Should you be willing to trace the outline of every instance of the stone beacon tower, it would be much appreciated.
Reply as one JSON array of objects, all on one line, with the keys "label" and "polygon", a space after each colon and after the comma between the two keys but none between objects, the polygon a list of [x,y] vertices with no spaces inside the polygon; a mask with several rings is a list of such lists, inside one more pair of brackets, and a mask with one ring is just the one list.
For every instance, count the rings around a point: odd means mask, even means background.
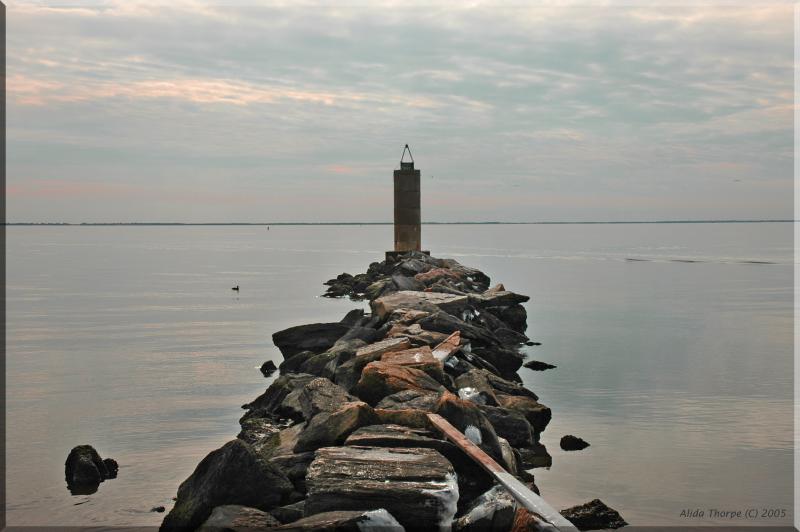
[{"label": "stone beacon tower", "polygon": [[[413,157],[407,143],[404,148],[400,163],[400,169],[394,171],[394,252],[387,252],[387,258],[394,257],[402,253],[412,251],[421,251],[420,170],[415,169]],[[411,162],[403,161],[407,152]]]}]

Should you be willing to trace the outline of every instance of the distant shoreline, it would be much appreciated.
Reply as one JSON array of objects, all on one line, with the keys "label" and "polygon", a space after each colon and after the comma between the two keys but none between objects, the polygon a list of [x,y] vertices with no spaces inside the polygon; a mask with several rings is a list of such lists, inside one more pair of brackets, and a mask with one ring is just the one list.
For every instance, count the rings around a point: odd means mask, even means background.
[{"label": "distant shoreline", "polygon": [[[393,225],[393,222],[272,222],[268,223],[258,222],[136,222],[90,222],[73,223],[51,222],[5,222],[4,226],[336,226]],[[665,220],[643,221],[546,221],[524,222],[488,221],[476,222],[422,222],[422,225],[582,225],[627,224],[717,224],[740,223],[794,223],[800,221],[788,219],[764,220]]]}]

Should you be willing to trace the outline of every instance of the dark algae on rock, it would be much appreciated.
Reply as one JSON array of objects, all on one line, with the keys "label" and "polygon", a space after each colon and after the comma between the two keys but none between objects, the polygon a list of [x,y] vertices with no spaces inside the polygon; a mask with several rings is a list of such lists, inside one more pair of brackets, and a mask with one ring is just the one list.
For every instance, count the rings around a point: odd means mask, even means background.
[{"label": "dark algae on rock", "polygon": [[[539,437],[551,421],[551,411],[517,374],[525,359],[521,347],[529,342],[524,304],[530,298],[510,291],[500,284],[491,287],[488,275],[450,259],[438,259],[421,252],[407,252],[370,264],[367,272],[355,275],[344,273],[329,281],[326,296],[369,301],[369,313],[359,308],[349,312],[339,321],[296,326],[273,334],[273,342],[283,355],[279,373],[264,393],[246,405],[238,438],[209,454],[179,488],[176,504],[163,520],[162,530],[273,528],[277,530],[433,530],[437,529],[509,531],[519,523],[542,524],[534,514],[524,515],[518,502],[458,447],[446,440],[427,417],[437,413],[532,490],[539,493],[529,469],[553,463]],[[571,513],[581,519],[600,514],[592,508]]]}]

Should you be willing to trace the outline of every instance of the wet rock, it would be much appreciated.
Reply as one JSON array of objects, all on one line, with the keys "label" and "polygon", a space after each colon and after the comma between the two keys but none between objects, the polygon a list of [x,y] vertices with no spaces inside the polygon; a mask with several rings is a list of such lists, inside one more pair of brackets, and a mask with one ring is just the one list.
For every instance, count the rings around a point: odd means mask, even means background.
[{"label": "wet rock", "polygon": [[305,500],[302,500],[295,503],[275,508],[269,512],[274,517],[281,523],[285,524],[294,522],[303,518],[304,514]]},{"label": "wet rock", "polygon": [[497,485],[477,498],[463,515],[454,522],[453,531],[458,532],[506,532],[510,530],[514,520],[517,505],[513,497],[502,487]]},{"label": "wet rock", "polygon": [[584,449],[590,445],[589,443],[582,439],[573,435],[566,435],[561,438],[560,442],[560,446],[562,450],[569,451],[576,451]]},{"label": "wet rock", "polygon": [[519,448],[518,451],[522,460],[522,464],[525,469],[529,469],[541,467],[552,467],[552,458],[543,444],[539,443],[536,443],[531,446],[524,448]]},{"label": "wet rock", "polygon": [[517,378],[516,373],[522,365],[524,359],[523,355],[515,349],[513,349],[493,345],[489,346],[477,346],[472,350],[473,354],[477,355],[487,361],[499,371],[502,376],[510,378]]},{"label": "wet rock", "polygon": [[109,472],[107,463],[116,466],[116,462],[108,458],[106,463],[91,445],[81,445],[73,448],[70,452],[65,463],[65,478],[68,488],[73,495],[90,494],[96,492],[100,483],[107,479],[116,477],[117,466],[112,473]]},{"label": "wet rock", "polygon": [[484,310],[492,313],[507,325],[510,329],[523,334],[527,328],[527,314],[525,308],[521,305],[512,305],[514,306],[500,307],[485,307]]},{"label": "wet rock", "polygon": [[317,354],[311,351],[303,351],[298,353],[297,353],[281,362],[279,366],[279,374],[284,375],[294,373],[303,373],[300,369],[307,360],[317,355]]},{"label": "wet rock", "polygon": [[348,312],[340,322],[343,325],[347,327],[353,327],[359,324],[365,314],[364,309],[355,309]]},{"label": "wet rock", "polygon": [[320,412],[332,412],[340,408],[344,402],[346,403],[358,400],[348,393],[342,387],[335,384],[330,380],[326,378],[317,378],[310,381],[303,386],[299,397],[299,401],[303,416],[306,420],[310,420]]},{"label": "wet rock", "polygon": [[371,301],[390,293],[396,290],[396,286],[390,278],[384,278],[376,281],[368,285],[364,292],[364,296]]},{"label": "wet rock", "polygon": [[506,395],[530,397],[535,400],[538,400],[538,396],[532,391],[518,383],[510,381],[492,373],[487,371],[483,371],[490,385],[498,392]]},{"label": "wet rock", "polygon": [[524,415],[534,431],[534,437],[538,440],[538,435],[544,430],[551,419],[551,409],[530,397],[522,396],[514,396],[502,394],[497,394],[498,400],[503,408],[514,410]]},{"label": "wet rock", "polygon": [[268,418],[251,417],[251,418],[240,420],[241,430],[237,436],[237,438],[241,439],[249,444],[254,445],[278,433],[284,427],[280,424]]},{"label": "wet rock", "polygon": [[349,340],[360,340],[364,343],[355,347],[354,351],[361,347],[377,340],[379,334],[377,330],[370,327],[354,326],[338,340],[334,345],[334,347],[343,342]]},{"label": "wet rock", "polygon": [[532,360],[525,363],[523,367],[536,371],[542,371],[556,368],[557,366],[542,362],[540,361]]},{"label": "wet rock", "polygon": [[396,351],[383,354],[380,360],[383,362],[420,370],[427,374],[439,383],[444,383],[444,372],[442,362],[433,357],[431,349],[426,346],[401,351]]},{"label": "wet rock", "polygon": [[166,510],[164,506],[157,506],[150,509],[150,512],[157,513],[162,513]]},{"label": "wet rock", "polygon": [[241,532],[258,530],[278,526],[282,523],[268,513],[262,511],[257,509],[239,505],[223,505],[215,507],[209,517],[198,530],[202,532]]},{"label": "wet rock", "polygon": [[302,452],[304,453],[282,454],[270,458],[269,462],[285,475],[293,485],[295,490],[299,493],[304,495],[306,492],[305,478],[308,467],[314,458],[314,452]]},{"label": "wet rock", "polygon": [[359,401],[342,404],[337,410],[330,412],[321,412],[311,419],[301,433],[294,448],[295,453],[314,450],[329,445],[341,445],[349,435],[360,427],[376,423],[377,417],[372,408],[368,404]]},{"label": "wet rock", "polygon": [[271,384],[263,394],[250,403],[243,405],[248,411],[239,422],[252,418],[269,418],[303,420],[302,411],[299,401],[299,397],[303,387],[316,376],[308,374],[287,374],[279,377]]},{"label": "wet rock", "polygon": [[436,438],[432,432],[424,429],[412,428],[400,425],[390,424],[372,425],[360,428],[349,436],[344,444],[350,446],[385,447],[420,448],[434,449],[446,456],[459,451],[454,445],[444,440]]},{"label": "wet rock", "polygon": [[417,280],[413,277],[403,276],[405,275],[394,274],[391,278],[395,285],[399,291],[421,291],[425,289],[425,285],[421,282]]},{"label": "wet rock", "polygon": [[260,368],[261,373],[266,377],[270,376],[278,369],[275,364],[272,360],[266,360]]},{"label": "wet rock", "polygon": [[276,531],[285,532],[289,531],[296,532],[322,531],[327,532],[360,532],[374,530],[384,532],[403,532],[404,528],[390,513],[383,509],[366,511],[332,511],[315,514],[285,525],[275,528]]},{"label": "wet rock", "polygon": [[607,506],[597,498],[587,503],[566,509],[560,511],[561,515],[570,521],[580,530],[616,529],[628,525],[617,511]]},{"label": "wet rock", "polygon": [[113,479],[117,477],[119,466],[116,460],[110,458],[106,458],[102,460],[104,465],[106,466],[107,474],[107,479]]},{"label": "wet rock", "polygon": [[493,330],[494,335],[498,338],[503,345],[510,346],[517,346],[525,344],[529,341],[529,338],[524,334],[517,332],[505,327],[501,327]]},{"label": "wet rock", "polygon": [[506,439],[513,447],[528,447],[534,444],[533,429],[523,414],[517,411],[499,407],[489,406],[481,406],[481,410],[489,420],[498,436]]},{"label": "wet rock", "polygon": [[259,457],[249,445],[238,439],[229,442],[219,449],[213,451],[202,460],[191,475],[178,488],[177,501],[162,523],[161,530],[190,530],[196,528],[208,518],[215,507],[232,504],[247,506],[266,511],[281,504],[284,499],[293,489],[291,482],[275,467]]},{"label": "wet rock", "polygon": [[484,292],[479,296],[471,296],[475,299],[480,302],[480,307],[507,307],[517,305],[529,301],[530,297],[525,295],[518,294],[504,289],[500,289],[503,285],[499,285]]},{"label": "wet rock", "polygon": [[405,390],[386,396],[377,403],[376,408],[392,410],[411,409],[418,409],[430,412],[433,412],[439,399],[438,395],[429,393],[428,391],[412,390]]},{"label": "wet rock", "polygon": [[286,358],[303,351],[311,351],[315,353],[321,353],[333,346],[336,341],[347,333],[349,329],[346,325],[339,323],[317,323],[313,324],[303,325],[292,327],[272,334],[273,343]]},{"label": "wet rock", "polygon": [[378,361],[367,364],[362,371],[360,380],[352,391],[355,395],[371,404],[375,404],[388,395],[405,390],[414,390],[438,394],[444,391],[444,387],[424,372],[416,369]]},{"label": "wet rock", "polygon": [[435,312],[440,309],[446,312],[461,312],[468,304],[468,297],[432,292],[410,291],[398,291],[375,299],[371,303],[373,314],[385,318],[398,309],[406,309],[421,310],[429,312]]},{"label": "wet rock", "polygon": [[346,390],[350,391],[357,383],[361,376],[362,370],[368,363],[379,360],[384,353],[406,349],[410,347],[410,343],[408,339],[404,338],[398,338],[380,341],[357,349],[354,357],[338,366],[335,371],[334,376],[334,381]]},{"label": "wet rock", "polygon": [[486,417],[474,403],[460,399],[449,392],[445,392],[440,398],[435,411],[456,428],[498,462],[503,462],[502,450],[497,436],[491,424]]},{"label": "wet rock", "polygon": [[426,530],[436,526],[449,527],[456,510],[458,491],[454,471],[450,463],[439,453],[433,449],[414,448],[333,447],[317,450],[317,457],[309,468],[307,476],[308,494],[305,511],[308,515],[335,510],[370,510],[382,508],[390,512],[406,528],[412,530]]}]

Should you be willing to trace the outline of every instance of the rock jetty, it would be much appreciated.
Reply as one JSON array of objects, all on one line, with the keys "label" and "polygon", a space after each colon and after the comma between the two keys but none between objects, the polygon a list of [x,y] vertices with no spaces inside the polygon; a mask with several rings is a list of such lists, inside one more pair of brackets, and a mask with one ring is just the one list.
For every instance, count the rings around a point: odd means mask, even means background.
[{"label": "rock jetty", "polygon": [[488,275],[450,259],[438,259],[422,253],[412,252],[371,264],[365,274],[343,274],[327,282],[327,296],[369,301],[370,313],[356,308],[338,322],[301,325],[274,333],[273,342],[283,357],[278,376],[265,392],[246,405],[238,437],[208,455],[179,487],[176,502],[162,523],[162,530],[273,528],[277,530],[487,530],[492,531],[523,530],[537,519],[523,514],[514,499],[493,483],[492,478],[431,426],[427,414],[437,413],[538,494],[529,468],[552,463],[539,438],[551,419],[551,411],[534,392],[524,387],[517,373],[525,360],[519,348],[528,342],[525,303],[530,298],[507,290],[500,284],[491,287]]}]

